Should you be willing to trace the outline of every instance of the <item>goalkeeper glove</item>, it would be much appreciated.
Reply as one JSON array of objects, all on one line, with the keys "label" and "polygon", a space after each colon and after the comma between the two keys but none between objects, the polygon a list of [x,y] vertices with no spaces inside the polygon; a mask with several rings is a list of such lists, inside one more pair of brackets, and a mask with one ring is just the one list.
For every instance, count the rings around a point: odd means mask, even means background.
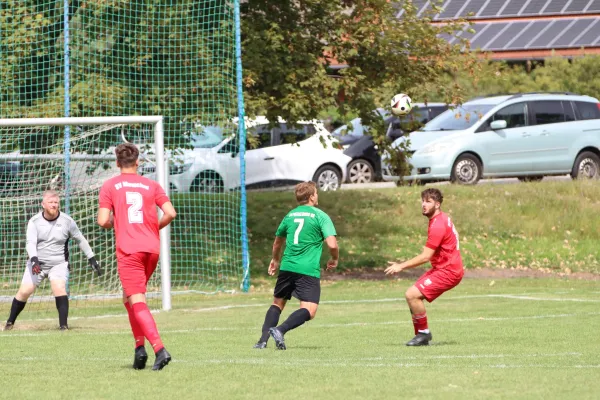
[{"label": "goalkeeper glove", "polygon": [[97,275],[100,276],[103,274],[103,273],[98,263],[95,258],[96,257],[92,257],[88,259],[88,262],[94,271],[96,271]]},{"label": "goalkeeper glove", "polygon": [[31,257],[30,262],[32,265],[32,273],[35,275],[37,275],[41,273],[41,266],[39,260],[37,256],[33,256],[35,257]]}]

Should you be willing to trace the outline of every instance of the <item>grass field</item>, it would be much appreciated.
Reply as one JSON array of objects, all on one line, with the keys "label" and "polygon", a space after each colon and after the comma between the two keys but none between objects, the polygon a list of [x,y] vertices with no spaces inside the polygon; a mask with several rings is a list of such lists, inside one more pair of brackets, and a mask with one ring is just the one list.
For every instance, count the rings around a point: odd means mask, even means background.
[{"label": "grass field", "polygon": [[[597,398],[600,391],[598,349],[598,334],[600,330],[599,291],[597,282],[562,279],[508,279],[504,280],[468,279],[427,307],[433,338],[432,345],[425,348],[407,348],[403,343],[413,336],[409,313],[402,296],[412,279],[375,281],[354,281],[324,282],[321,308],[316,319],[286,335],[287,351],[274,350],[272,342],[266,350],[252,350],[271,298],[272,281],[250,294],[176,297],[174,311],[156,314],[159,329],[175,360],[161,373],[131,370],[133,343],[123,309],[113,308],[117,315],[90,319],[75,309],[69,332],[56,332],[55,312],[41,313],[24,311],[13,331],[0,333],[1,371],[4,383],[1,397],[22,399],[107,398],[140,399],[149,398],[182,399],[215,398],[325,398],[480,399],[509,398],[514,399]],[[284,312],[284,318],[298,306],[293,299]]]},{"label": "grass field", "polygon": [[[545,181],[537,183],[465,186],[451,185],[440,186],[444,196],[443,210],[451,215],[460,235],[461,252],[466,268],[527,268],[566,273],[581,271],[600,273],[600,211],[600,186],[597,182]],[[362,269],[383,268],[390,259],[407,259],[421,251],[426,240],[427,222],[420,212],[420,193],[423,187],[403,187],[390,189],[339,191],[319,194],[320,207],[330,215],[339,234],[341,269]],[[248,193],[248,226],[250,230],[250,255],[253,276],[265,274],[269,263],[272,242],[277,225],[289,210],[296,205],[292,191],[276,193]]]}]

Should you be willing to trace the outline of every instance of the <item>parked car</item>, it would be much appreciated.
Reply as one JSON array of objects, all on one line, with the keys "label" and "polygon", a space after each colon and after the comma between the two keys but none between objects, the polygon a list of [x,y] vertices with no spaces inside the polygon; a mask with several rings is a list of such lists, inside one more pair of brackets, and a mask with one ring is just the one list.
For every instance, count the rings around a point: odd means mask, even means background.
[{"label": "parked car", "polygon": [[[455,109],[446,111],[424,127],[422,132],[414,132],[410,134],[412,157],[410,161],[413,166],[411,174],[402,178],[408,181],[427,182],[448,180],[462,184],[476,184],[481,178],[504,177],[516,177],[524,181],[537,181],[548,175],[570,174],[574,178],[600,178],[600,104],[596,98],[568,93],[522,93],[513,95],[484,97],[467,102]],[[389,170],[384,165],[384,180],[400,179],[389,174]],[[424,133],[428,138],[420,138]]]},{"label": "parked car", "polygon": [[[247,189],[271,186],[284,186],[311,180],[315,181],[321,191],[338,190],[346,176],[346,168],[350,158],[344,154],[338,142],[330,137],[329,133],[322,124],[316,121],[302,121],[293,126],[281,120],[272,127],[264,117],[246,121],[247,133],[245,160],[245,181]],[[191,149],[180,149],[172,158],[169,174],[170,190],[178,192],[218,192],[238,189],[240,185],[240,169],[239,142],[235,134],[237,127],[233,123],[229,128],[211,127],[203,128],[200,133],[191,136]],[[148,164],[140,169],[141,174],[154,176],[154,167]]]},{"label": "parked car", "polygon": [[[333,131],[332,135],[339,140],[344,149],[344,153],[353,159],[348,165],[347,179],[348,183],[366,183],[380,180],[382,175],[381,164],[381,157],[371,135],[366,134],[368,127],[363,126],[360,118],[355,118],[350,122],[350,126],[343,125]],[[376,111],[384,118],[387,131],[387,138],[393,141],[403,136],[409,132],[422,126],[439,114],[448,109],[448,106],[442,103],[416,103],[413,111],[406,116],[400,117],[392,115],[382,108]]]}]

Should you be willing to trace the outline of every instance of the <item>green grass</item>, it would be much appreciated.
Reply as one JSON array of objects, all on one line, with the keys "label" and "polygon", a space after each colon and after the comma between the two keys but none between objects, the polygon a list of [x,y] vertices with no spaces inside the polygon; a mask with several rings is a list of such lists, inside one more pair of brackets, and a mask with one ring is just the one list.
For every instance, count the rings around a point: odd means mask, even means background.
[{"label": "green grass", "polygon": [[[444,196],[443,210],[451,215],[460,235],[462,256],[467,268],[531,268],[567,273],[578,271],[600,272],[600,229],[600,186],[595,182],[542,182],[529,184],[481,185],[470,187],[450,185],[440,186]],[[354,190],[320,194],[320,207],[330,215],[338,231],[341,254],[340,269],[383,268],[390,259],[406,259],[420,252],[426,240],[427,222],[420,212],[420,187],[403,187],[377,190]],[[289,209],[296,206],[292,192],[273,193],[248,193],[248,226],[250,230],[250,251],[253,276],[264,275],[270,260],[271,245],[277,225]]]},{"label": "green grass", "polygon": [[[270,302],[272,283],[251,294],[177,297],[175,311],[155,314],[164,341],[175,358],[173,363],[159,373],[131,370],[133,343],[125,315],[103,318],[73,318],[70,322],[72,330],[63,333],[55,331],[55,312],[42,313],[25,310],[13,331],[0,333],[3,386],[2,397],[23,399],[106,398],[160,398],[171,399],[216,398],[279,399],[288,397],[337,399],[364,398],[443,399],[523,399],[596,398],[600,387],[598,379],[597,333],[600,329],[597,282],[560,279],[466,280],[427,307],[434,340],[428,348],[407,348],[403,343],[412,337],[412,324],[402,293],[414,280],[403,279],[377,282],[351,281],[324,283],[322,302],[316,319],[285,335],[288,351],[275,351],[271,342],[263,351],[252,350]],[[286,318],[299,304],[293,299],[282,315]],[[72,314],[80,317],[86,313],[76,308]],[[112,309],[121,315],[124,310]]]}]

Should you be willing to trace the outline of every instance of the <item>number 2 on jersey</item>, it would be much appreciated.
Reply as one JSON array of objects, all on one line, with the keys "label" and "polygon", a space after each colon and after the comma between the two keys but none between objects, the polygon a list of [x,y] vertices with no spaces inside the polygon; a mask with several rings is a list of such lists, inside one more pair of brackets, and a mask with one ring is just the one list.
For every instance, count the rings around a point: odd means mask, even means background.
[{"label": "number 2 on jersey", "polygon": [[130,205],[128,209],[128,221],[132,224],[143,223],[143,212],[141,211],[143,204],[143,198],[141,193],[135,192],[126,192],[126,202]]},{"label": "number 2 on jersey", "polygon": [[294,222],[299,224],[295,232],[294,237],[294,244],[298,244],[299,242],[299,235],[303,227],[304,223],[304,219],[302,218],[296,218],[298,219],[294,219]]}]

